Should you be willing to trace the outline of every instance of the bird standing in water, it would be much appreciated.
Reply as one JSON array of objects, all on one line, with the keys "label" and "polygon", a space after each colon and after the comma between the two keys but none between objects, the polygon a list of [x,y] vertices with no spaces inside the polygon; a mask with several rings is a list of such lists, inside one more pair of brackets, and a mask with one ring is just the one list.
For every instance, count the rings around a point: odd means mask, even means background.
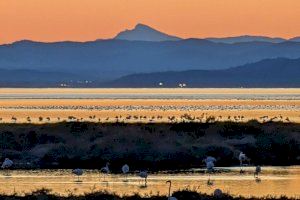
[{"label": "bird standing in water", "polygon": [[101,172],[105,174],[103,174],[104,180],[105,182],[106,174],[107,176],[110,172],[109,167],[109,163],[107,162],[105,167],[103,167],[101,168]]},{"label": "bird standing in water", "polygon": [[142,187],[147,187],[147,179],[148,175],[147,171],[142,171],[140,172],[139,173],[139,177],[143,178],[144,180],[144,186]]},{"label": "bird standing in water", "polygon": [[241,151],[238,158],[240,162],[240,172],[241,174],[244,173],[243,168],[243,160],[244,162],[247,158],[246,154],[245,154],[242,152]]},{"label": "bird standing in water", "polygon": [[260,182],[261,180],[259,177],[259,173],[261,173],[261,167],[258,165],[257,165],[254,173],[254,177],[257,182]]},{"label": "bird standing in water", "polygon": [[124,181],[127,181],[127,175],[129,171],[129,166],[126,164],[122,166],[122,171],[125,176],[126,180]]},{"label": "bird standing in water", "polygon": [[169,183],[169,187],[168,196],[168,200],[177,200],[177,198],[172,196],[171,195],[171,186],[172,182],[169,180],[165,182],[168,183]]},{"label": "bird standing in water", "polygon": [[1,167],[2,169],[6,169],[6,174],[4,175],[8,176],[9,175],[8,171],[10,167],[11,168],[13,165],[13,161],[8,158],[5,158],[4,162],[3,162]]},{"label": "bird standing in water", "polygon": [[83,176],[83,170],[78,168],[73,170],[72,169],[72,173],[76,175],[78,179],[77,178],[77,182],[80,182],[79,178],[82,174]]},{"label": "bird standing in water", "polygon": [[206,173],[208,173],[209,175],[208,182],[207,180],[207,185],[209,186],[213,185],[213,181],[210,180],[210,174],[213,173],[214,171],[214,162],[216,162],[216,159],[214,157],[208,156],[205,160],[204,158],[204,162],[206,163]]}]

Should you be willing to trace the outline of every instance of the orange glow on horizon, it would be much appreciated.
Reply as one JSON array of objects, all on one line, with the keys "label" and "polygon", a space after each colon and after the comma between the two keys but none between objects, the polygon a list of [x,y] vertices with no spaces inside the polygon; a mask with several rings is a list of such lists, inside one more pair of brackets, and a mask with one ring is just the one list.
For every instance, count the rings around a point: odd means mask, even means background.
[{"label": "orange glow on horizon", "polygon": [[112,38],[119,32],[125,29],[131,29],[138,23],[143,23],[169,34],[185,38],[196,37],[200,38],[205,37],[218,37],[244,35],[259,35],[288,38],[300,36],[300,0],[0,0],[0,43],[9,43],[17,40],[28,39],[39,41],[61,41],[65,40],[82,41],[94,40],[101,38]]}]

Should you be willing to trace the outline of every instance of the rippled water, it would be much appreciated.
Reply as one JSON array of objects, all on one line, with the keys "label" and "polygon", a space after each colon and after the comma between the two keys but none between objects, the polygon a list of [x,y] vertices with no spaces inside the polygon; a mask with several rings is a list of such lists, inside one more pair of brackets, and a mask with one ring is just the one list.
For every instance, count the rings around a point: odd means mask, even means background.
[{"label": "rippled water", "polygon": [[130,174],[127,179],[122,175],[109,175],[104,179],[103,175],[96,170],[85,170],[84,175],[80,177],[80,182],[77,182],[77,178],[71,174],[71,170],[37,170],[25,171],[21,170],[9,171],[10,175],[6,176],[3,170],[0,175],[0,193],[5,193],[9,194],[16,192],[21,194],[41,188],[47,188],[52,190],[52,192],[62,195],[73,194],[82,194],[85,192],[104,190],[122,195],[138,192],[142,195],[149,194],[166,194],[168,189],[166,184],[166,180],[172,180],[172,190],[185,189],[185,188],[194,189],[200,192],[212,193],[214,189],[219,188],[233,195],[254,196],[259,197],[269,195],[277,196],[284,195],[291,197],[296,197],[300,198],[300,166],[292,167],[262,167],[261,182],[256,182],[253,176],[254,167],[245,168],[246,173],[242,175],[239,174],[239,168],[223,168],[226,172],[215,174],[210,177],[214,183],[211,187],[206,185],[208,176],[201,173],[197,173],[197,169],[192,173],[169,174],[165,173],[149,174],[148,183],[146,188],[142,187],[144,182],[134,173]]}]

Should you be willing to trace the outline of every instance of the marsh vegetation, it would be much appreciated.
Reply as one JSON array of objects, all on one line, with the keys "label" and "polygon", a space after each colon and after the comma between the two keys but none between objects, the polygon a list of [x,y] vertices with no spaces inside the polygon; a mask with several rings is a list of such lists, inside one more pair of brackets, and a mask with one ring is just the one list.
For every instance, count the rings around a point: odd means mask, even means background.
[{"label": "marsh vegetation", "polygon": [[80,122],[65,122],[49,124],[0,124],[0,156],[1,160],[8,157],[14,161],[14,168],[74,168],[74,166],[83,168],[100,169],[108,160],[111,164],[112,172],[117,172],[122,164],[126,163],[136,169],[148,169],[149,171],[170,170],[189,169],[203,165],[202,160],[207,156],[215,156],[218,166],[226,166],[239,165],[238,155],[242,150],[250,159],[248,164],[271,165],[295,165],[300,164],[300,124],[276,122],[260,123],[256,121],[250,121],[245,123],[231,122],[183,123],[102,123]]}]

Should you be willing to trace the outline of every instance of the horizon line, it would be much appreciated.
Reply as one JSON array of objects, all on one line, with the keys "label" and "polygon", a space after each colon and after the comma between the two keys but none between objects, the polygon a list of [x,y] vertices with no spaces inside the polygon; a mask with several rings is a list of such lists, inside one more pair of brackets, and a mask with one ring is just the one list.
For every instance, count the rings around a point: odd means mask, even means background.
[{"label": "horizon line", "polygon": [[[122,30],[118,32],[111,37],[98,38],[85,40],[71,40],[67,39],[59,40],[39,40],[32,38],[33,39],[25,38],[16,40],[9,42],[0,43],[0,45],[10,45],[18,42],[27,41],[43,43],[55,43],[70,42],[83,43],[94,42],[100,40],[114,40],[118,35],[119,34],[125,31],[131,31],[135,29],[140,25],[149,27],[150,28],[163,34],[165,34],[169,36],[178,37],[180,41],[181,40],[195,39],[204,40],[215,39],[219,39],[245,37],[263,37],[273,39],[280,39],[285,40],[281,42],[289,41],[296,38],[300,37],[300,32],[299,34],[292,37],[288,37],[272,36],[267,35],[253,34],[254,35],[248,34],[232,35],[217,37],[219,36],[215,36],[195,37],[181,37],[171,33],[167,33],[151,26],[144,23],[136,23],[136,25],[132,27],[134,28]],[[125,40],[128,41],[136,41],[134,40]],[[135,40],[138,41],[143,41],[141,40]]]},{"label": "horizon line", "polygon": [[[141,42],[144,40],[131,40],[119,39],[115,39],[115,37],[110,37],[112,38],[99,38],[88,40],[67,40],[69,39],[63,40],[38,40],[25,38],[6,43],[0,43],[0,45],[10,45],[15,43],[27,41],[29,42],[46,43],[50,44],[53,43],[73,42],[74,43],[86,43],[99,41],[104,40],[102,41],[113,40],[119,40]],[[252,35],[244,34],[242,35],[227,36],[221,37],[216,37],[212,36],[206,37],[195,37],[181,38],[177,41],[183,40],[196,39],[200,40],[204,40],[212,42],[214,42],[209,40],[210,39],[224,39],[229,38],[248,37],[264,37],[272,39],[281,39],[285,41],[281,41],[283,42],[296,42],[290,40],[300,37],[300,35],[288,38],[282,37],[274,37],[263,35]],[[166,41],[143,41],[145,42],[164,42]],[[248,41],[251,42],[265,42],[263,41]],[[168,34],[171,36],[173,36],[178,37],[178,36]],[[281,42],[277,42],[280,43],[282,43]]]}]

